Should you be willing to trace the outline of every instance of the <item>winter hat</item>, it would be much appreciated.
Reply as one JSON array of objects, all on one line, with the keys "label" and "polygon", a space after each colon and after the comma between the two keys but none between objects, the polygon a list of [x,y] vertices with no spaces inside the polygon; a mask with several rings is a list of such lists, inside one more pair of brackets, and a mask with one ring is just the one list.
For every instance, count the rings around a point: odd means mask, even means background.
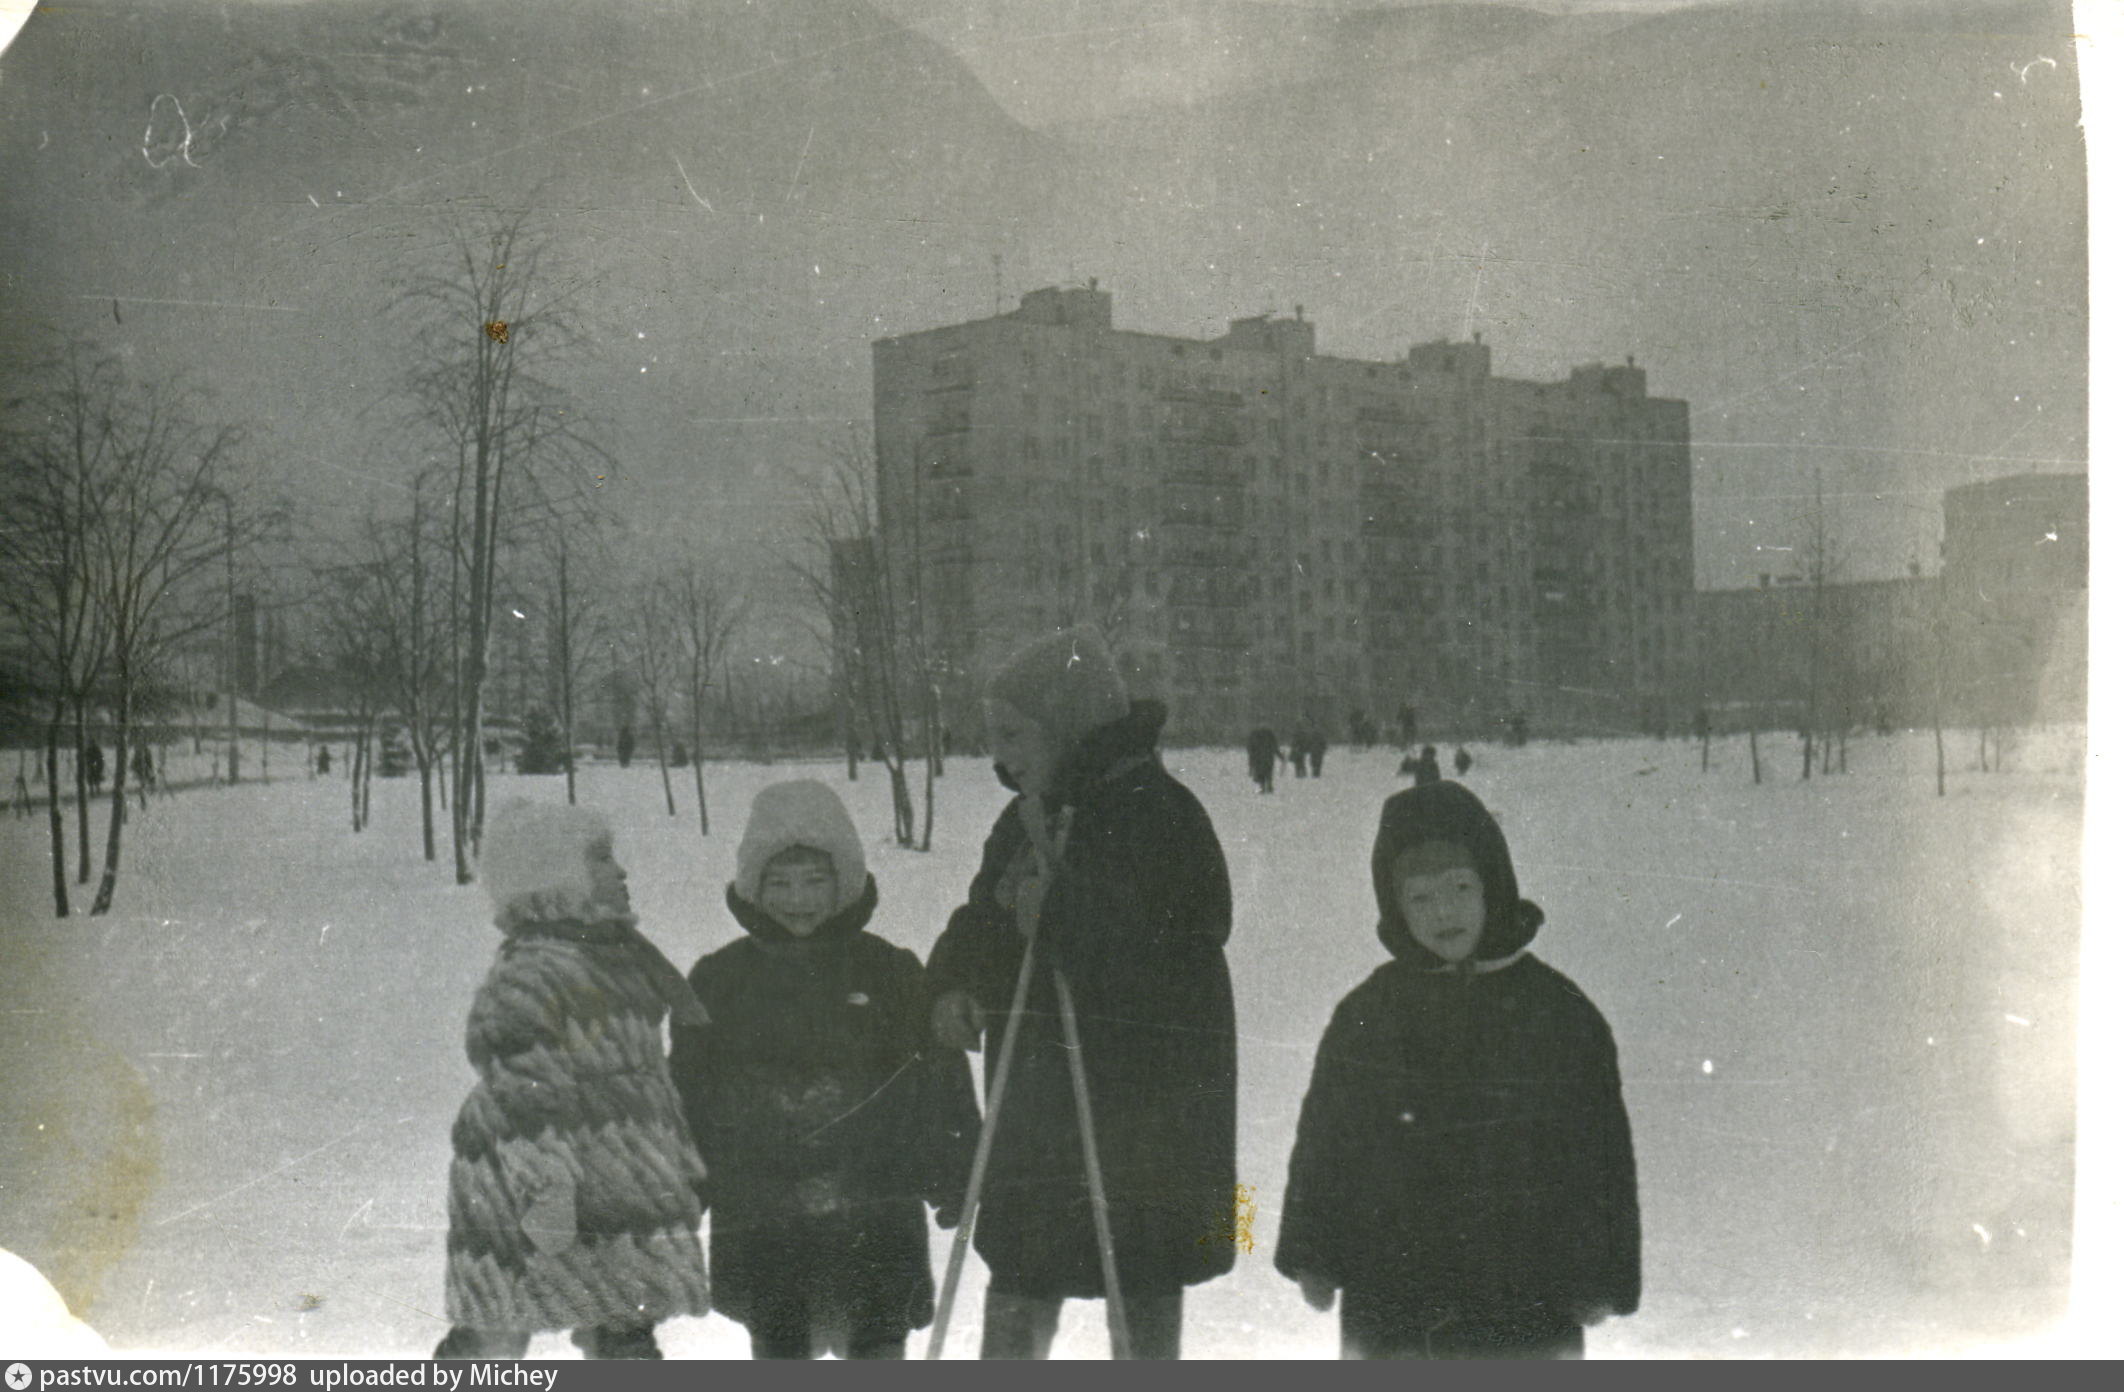
[{"label": "winter hat", "polygon": [[1128,692],[1109,647],[1095,627],[1081,625],[1033,641],[1014,652],[991,677],[986,689],[988,698],[1006,703],[1039,725],[1059,752],[1071,748],[1088,732],[1129,715]]},{"label": "winter hat", "polygon": [[611,827],[602,814],[577,806],[513,799],[500,806],[487,821],[479,860],[479,878],[498,914],[506,916],[533,895],[551,899],[550,908],[558,912],[581,912],[593,894],[585,852],[598,839],[611,836]]},{"label": "winter hat", "polygon": [[737,854],[736,894],[756,905],[762,879],[768,863],[782,852],[799,846],[825,853],[832,861],[837,883],[836,912],[848,908],[863,896],[868,878],[861,838],[842,801],[828,785],[816,780],[794,780],[767,786],[756,795]]},{"label": "winter hat", "polygon": [[1446,842],[1464,850],[1483,884],[1486,913],[1485,928],[1470,961],[1493,961],[1512,956],[1531,941],[1545,917],[1537,905],[1522,899],[1506,840],[1494,817],[1473,793],[1456,781],[1440,781],[1411,788],[1385,799],[1372,855],[1372,874],[1380,915],[1378,937],[1394,956],[1442,966],[1442,960],[1418,943],[1402,918],[1394,865],[1403,852],[1430,842]]}]

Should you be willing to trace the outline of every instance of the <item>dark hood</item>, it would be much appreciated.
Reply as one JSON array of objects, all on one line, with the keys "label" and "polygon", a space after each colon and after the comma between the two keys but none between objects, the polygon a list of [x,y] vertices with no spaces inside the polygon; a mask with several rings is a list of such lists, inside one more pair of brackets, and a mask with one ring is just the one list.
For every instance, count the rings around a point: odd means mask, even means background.
[{"label": "dark hood", "polygon": [[[1157,700],[1134,700],[1126,717],[1092,729],[1061,757],[1047,802],[1063,806],[1080,804],[1098,784],[1123,765],[1146,759],[1157,760],[1157,740],[1167,717],[1167,707]],[[1013,792],[1023,791],[999,763],[994,768],[1000,782]]]},{"label": "dark hood", "polygon": [[1455,843],[1468,850],[1484,888],[1486,924],[1470,963],[1504,960],[1530,943],[1545,918],[1536,904],[1521,898],[1506,839],[1493,816],[1474,794],[1457,781],[1441,781],[1416,786],[1391,796],[1384,802],[1372,856],[1372,875],[1380,916],[1377,931],[1382,944],[1398,959],[1429,967],[1445,967],[1445,961],[1417,942],[1402,917],[1392,878],[1392,862],[1403,850],[1426,841],[1440,840]]},{"label": "dark hood", "polygon": [[866,876],[864,888],[856,901],[822,921],[810,936],[801,938],[793,934],[764,909],[741,896],[733,882],[726,890],[726,905],[737,922],[762,947],[781,952],[801,952],[823,950],[848,941],[863,931],[875,910],[879,898],[874,876]]}]

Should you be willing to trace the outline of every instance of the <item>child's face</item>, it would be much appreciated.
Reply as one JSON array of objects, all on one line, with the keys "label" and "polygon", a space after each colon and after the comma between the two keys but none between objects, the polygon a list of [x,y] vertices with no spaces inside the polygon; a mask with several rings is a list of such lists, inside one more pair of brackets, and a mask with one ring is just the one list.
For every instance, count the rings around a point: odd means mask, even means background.
[{"label": "child's face", "polygon": [[1486,911],[1481,878],[1471,864],[1438,864],[1444,858],[1425,855],[1421,847],[1418,853],[1403,858],[1397,865],[1400,910],[1415,940],[1445,961],[1457,965],[1475,951],[1485,925]]},{"label": "child's face", "polygon": [[772,858],[764,869],[759,888],[759,906],[793,936],[807,938],[833,913],[838,897],[838,881],[829,855],[800,846],[783,852]]},{"label": "child's face", "polygon": [[631,909],[625,869],[615,859],[612,839],[602,835],[587,846],[585,853],[589,878],[591,903],[595,906],[623,913]]},{"label": "child's face", "polygon": [[986,721],[994,760],[1002,766],[1021,790],[1035,794],[1044,791],[1050,779],[1056,756],[1044,730],[1037,723],[1008,703],[992,700],[985,703]]}]

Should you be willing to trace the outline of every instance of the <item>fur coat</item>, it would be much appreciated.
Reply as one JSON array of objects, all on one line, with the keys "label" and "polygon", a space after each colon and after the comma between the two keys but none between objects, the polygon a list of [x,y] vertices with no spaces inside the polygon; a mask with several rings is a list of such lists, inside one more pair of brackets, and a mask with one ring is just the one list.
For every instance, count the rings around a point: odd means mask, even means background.
[{"label": "fur coat", "polygon": [[446,1307],[452,1324],[480,1329],[527,1330],[651,1325],[669,1316],[706,1313],[708,1302],[694,1191],[703,1174],[666,1067],[661,1026],[667,1010],[694,1021],[702,1014],[679,972],[624,917],[598,922],[540,915],[521,906],[500,920],[506,937],[469,1013],[465,1048],[479,1076],[452,1129]]}]

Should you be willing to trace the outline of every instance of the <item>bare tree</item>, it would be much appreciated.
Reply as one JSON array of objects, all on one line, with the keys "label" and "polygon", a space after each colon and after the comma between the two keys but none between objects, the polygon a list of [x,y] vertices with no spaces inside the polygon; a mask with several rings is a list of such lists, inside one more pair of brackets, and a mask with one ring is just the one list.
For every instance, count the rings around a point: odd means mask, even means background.
[{"label": "bare tree", "polygon": [[546,294],[539,271],[547,246],[519,213],[452,229],[447,266],[415,276],[400,297],[400,308],[420,317],[418,348],[409,381],[426,423],[444,440],[453,475],[449,514],[455,564],[451,574],[452,650],[452,844],[458,881],[471,881],[484,804],[484,703],[499,565],[525,512],[512,506],[530,471],[585,444],[578,419],[536,370],[570,345],[573,335],[563,299]]},{"label": "bare tree", "polygon": [[119,872],[125,811],[123,800],[136,700],[175,649],[222,618],[217,606],[200,599],[200,583],[225,556],[262,540],[275,515],[254,506],[239,506],[232,457],[242,437],[234,427],[197,425],[163,389],[136,387],[114,425],[117,442],[101,484],[105,500],[91,534],[95,593],[109,647],[110,712],[115,740],[111,789],[112,807],[101,876],[91,913],[103,914],[111,907]]},{"label": "bare tree", "polygon": [[647,707],[668,816],[676,816],[676,806],[670,780],[667,723],[671,690],[679,661],[677,637],[668,595],[663,586],[654,583],[640,587],[630,613],[625,645],[637,702]]},{"label": "bare tree", "polygon": [[677,641],[677,673],[683,688],[689,723],[689,742],[701,835],[709,834],[702,753],[704,717],[712,687],[730,637],[743,612],[741,603],[697,561],[689,559],[669,569],[658,583],[670,631]]},{"label": "bare tree", "polygon": [[401,561],[392,538],[372,521],[364,546],[352,561],[332,566],[317,577],[323,597],[318,618],[323,631],[326,662],[351,700],[354,737],[347,764],[351,829],[358,835],[369,823],[370,787],[376,755],[377,729],[390,684],[387,668],[393,618],[387,591],[387,573]]},{"label": "bare tree", "polygon": [[[939,738],[937,677],[929,662],[918,560],[921,538],[915,532],[897,554],[880,530],[872,453],[856,430],[832,452],[826,471],[811,487],[806,527],[812,556],[794,566],[827,619],[840,699],[859,714],[873,751],[886,766],[892,800],[896,842],[903,847],[929,850]],[[924,782],[928,812],[919,835],[906,766],[911,751],[907,733],[907,708],[913,698],[922,741],[920,752],[930,773]]]},{"label": "bare tree", "polygon": [[1799,557],[1808,599],[1806,690],[1802,732],[1803,780],[1810,778],[1819,760],[1822,772],[1827,773],[1828,751],[1824,742],[1825,692],[1835,655],[1827,586],[1842,574],[1842,552],[1833,534],[1823,495],[1819,466],[1814,471],[1812,501],[1802,518]]},{"label": "bare tree", "polygon": [[[92,589],[91,536],[105,502],[99,482],[109,452],[115,447],[113,424],[103,404],[124,387],[116,362],[77,344],[65,353],[46,388],[8,401],[0,514],[0,603],[25,645],[47,706],[44,758],[55,914],[69,915],[64,816],[60,799],[60,743],[73,716],[77,754],[88,701],[109,653]],[[75,762],[83,881],[88,878],[88,795],[78,756]]]}]

